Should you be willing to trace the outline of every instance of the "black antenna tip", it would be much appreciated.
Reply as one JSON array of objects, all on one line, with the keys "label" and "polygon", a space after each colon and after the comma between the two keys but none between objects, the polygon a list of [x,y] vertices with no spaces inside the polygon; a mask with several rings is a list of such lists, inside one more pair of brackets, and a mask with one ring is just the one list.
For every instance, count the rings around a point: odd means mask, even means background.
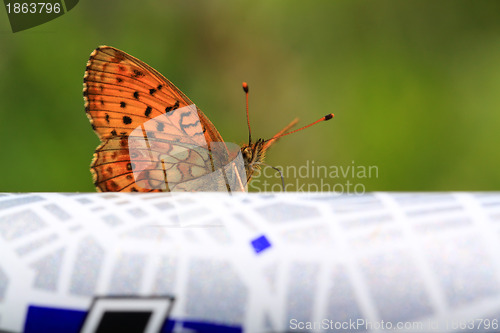
[{"label": "black antenna tip", "polygon": [[244,83],[243,81],[242,86],[245,93],[248,93],[249,90],[248,85],[245,81]]},{"label": "black antenna tip", "polygon": [[334,114],[330,113],[332,114],[329,114],[325,116],[324,117],[325,122],[326,121],[332,119],[334,116]]}]

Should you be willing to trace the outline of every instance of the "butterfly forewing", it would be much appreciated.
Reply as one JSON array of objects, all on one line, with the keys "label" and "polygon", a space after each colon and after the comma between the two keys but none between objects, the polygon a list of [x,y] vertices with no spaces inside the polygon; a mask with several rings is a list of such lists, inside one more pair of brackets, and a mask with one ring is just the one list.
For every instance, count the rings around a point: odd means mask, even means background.
[{"label": "butterfly forewing", "polygon": [[[168,80],[155,70],[143,62],[117,49],[106,46],[98,47],[92,54],[87,64],[84,80],[84,93],[86,104],[86,111],[93,126],[100,139],[104,139],[118,135],[126,135],[140,124],[163,113],[182,107],[194,104]],[[213,125],[202,112],[198,110],[206,138],[210,141],[223,141],[220,135]]]}]

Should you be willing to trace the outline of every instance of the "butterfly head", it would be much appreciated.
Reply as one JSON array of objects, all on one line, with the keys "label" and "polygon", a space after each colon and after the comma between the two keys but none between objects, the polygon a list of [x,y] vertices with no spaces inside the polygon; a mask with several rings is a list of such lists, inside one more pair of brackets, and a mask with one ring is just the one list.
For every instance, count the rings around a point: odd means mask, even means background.
[{"label": "butterfly head", "polygon": [[241,151],[247,176],[247,182],[250,181],[254,171],[259,169],[261,164],[263,161],[265,156],[265,152],[267,148],[266,143],[263,139],[258,139],[255,143],[245,144],[241,147]]},{"label": "butterfly head", "polygon": [[275,143],[282,137],[302,130],[314,125],[320,122],[329,120],[333,118],[334,114],[329,114],[308,125],[298,129],[290,131],[298,122],[298,119],[295,119],[279,132],[269,139],[266,140],[260,139],[253,143],[252,142],[251,130],[249,117],[248,98],[249,90],[247,82],[243,82],[242,86],[246,97],[246,110],[247,122],[249,137],[249,144],[244,144],[241,148],[241,152],[243,156],[244,163],[247,176],[247,182],[249,182],[255,170],[260,169],[264,159],[267,149]]}]

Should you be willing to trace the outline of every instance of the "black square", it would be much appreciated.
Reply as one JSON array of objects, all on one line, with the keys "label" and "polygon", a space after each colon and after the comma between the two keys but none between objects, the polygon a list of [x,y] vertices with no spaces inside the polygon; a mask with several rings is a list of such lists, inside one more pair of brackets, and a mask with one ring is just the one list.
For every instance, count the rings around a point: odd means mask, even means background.
[{"label": "black square", "polygon": [[101,320],[97,328],[96,333],[122,332],[125,333],[143,333],[145,330],[151,316],[153,312],[149,311],[136,311],[132,312],[128,311],[119,312],[111,311],[106,311],[103,315]]}]

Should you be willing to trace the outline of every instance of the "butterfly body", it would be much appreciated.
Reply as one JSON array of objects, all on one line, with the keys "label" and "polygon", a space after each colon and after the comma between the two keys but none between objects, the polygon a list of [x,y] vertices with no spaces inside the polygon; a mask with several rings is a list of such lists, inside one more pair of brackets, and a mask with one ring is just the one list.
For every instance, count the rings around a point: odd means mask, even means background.
[{"label": "butterfly body", "polygon": [[260,139],[252,144],[244,144],[241,149],[242,154],[244,162],[245,169],[247,177],[247,182],[249,182],[254,172],[259,169],[260,165],[264,159],[265,155],[264,140]]},{"label": "butterfly body", "polygon": [[[259,170],[265,158],[266,153],[270,146],[277,142],[278,139],[271,139],[267,141],[259,138],[256,142],[242,145],[241,150],[242,154],[247,177],[247,182],[249,182],[255,171]],[[285,133],[298,123],[298,119],[295,119],[290,123],[283,129],[274,136],[279,136]]]}]

